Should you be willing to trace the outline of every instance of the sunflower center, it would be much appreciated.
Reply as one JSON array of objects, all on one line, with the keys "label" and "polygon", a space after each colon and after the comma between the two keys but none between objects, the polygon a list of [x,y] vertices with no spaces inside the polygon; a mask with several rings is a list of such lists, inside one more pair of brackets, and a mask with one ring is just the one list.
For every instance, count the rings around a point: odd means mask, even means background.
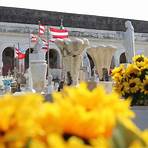
[{"label": "sunflower center", "polygon": [[132,87],[135,87],[136,83],[132,83],[128,86]]},{"label": "sunflower center", "polygon": [[64,133],[63,136],[64,140],[66,141],[73,136],[75,136],[81,139],[86,145],[90,145],[90,144],[89,140],[78,136],[66,133]]},{"label": "sunflower center", "polygon": [[142,57],[140,57],[135,61],[140,62],[144,61],[144,58]]},{"label": "sunflower center", "polygon": [[5,132],[4,131],[0,131],[0,136],[4,136],[5,134]]},{"label": "sunflower center", "polygon": [[148,91],[148,85],[147,83],[144,87],[144,89]]},{"label": "sunflower center", "polygon": [[134,73],[131,73],[130,75],[131,77],[135,77],[138,76]]}]

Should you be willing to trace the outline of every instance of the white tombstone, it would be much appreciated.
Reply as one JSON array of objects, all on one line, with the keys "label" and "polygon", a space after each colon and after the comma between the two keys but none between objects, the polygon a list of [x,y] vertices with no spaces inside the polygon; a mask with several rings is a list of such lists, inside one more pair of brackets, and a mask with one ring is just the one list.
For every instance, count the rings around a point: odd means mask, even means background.
[{"label": "white tombstone", "polygon": [[29,57],[30,61],[30,67],[32,78],[33,86],[33,90],[34,88],[36,92],[42,92],[44,89],[46,82],[46,81],[47,65],[45,59],[45,54],[46,54],[44,50],[42,50],[42,42],[40,38],[38,38],[38,41],[34,48],[33,54],[32,52],[29,56],[31,57]]},{"label": "white tombstone", "polygon": [[125,54],[127,59],[127,63],[131,63],[132,61],[132,57],[135,56],[135,39],[134,32],[134,28],[131,22],[132,21],[126,21],[125,24],[126,29],[127,28],[126,32],[124,34],[124,43],[125,49],[126,47]]}]

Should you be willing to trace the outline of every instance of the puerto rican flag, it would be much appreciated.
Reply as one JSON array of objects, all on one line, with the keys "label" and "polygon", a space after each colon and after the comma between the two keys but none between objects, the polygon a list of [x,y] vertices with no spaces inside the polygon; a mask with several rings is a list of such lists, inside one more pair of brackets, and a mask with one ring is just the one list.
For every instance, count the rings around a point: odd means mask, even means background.
[{"label": "puerto rican flag", "polygon": [[31,42],[37,42],[37,36],[33,34],[30,34]]},{"label": "puerto rican flag", "polygon": [[26,57],[26,53],[25,55],[26,51],[25,49],[21,49],[15,48],[15,57],[19,59],[24,59]]},{"label": "puerto rican flag", "polygon": [[61,39],[68,38],[68,30],[66,29],[61,29],[53,27],[50,27],[49,30],[50,36],[50,40],[53,41],[56,39]]},{"label": "puerto rican flag", "polygon": [[42,48],[43,49],[47,52],[49,47],[48,42],[44,39],[42,39],[42,45],[43,43]]},{"label": "puerto rican flag", "polygon": [[45,32],[45,26],[40,24],[39,25],[39,35],[43,35]]}]

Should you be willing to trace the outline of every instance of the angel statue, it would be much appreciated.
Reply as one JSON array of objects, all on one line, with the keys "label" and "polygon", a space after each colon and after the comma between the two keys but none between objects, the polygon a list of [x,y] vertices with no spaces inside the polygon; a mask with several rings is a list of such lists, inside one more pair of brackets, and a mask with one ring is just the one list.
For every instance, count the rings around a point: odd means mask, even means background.
[{"label": "angel statue", "polygon": [[41,50],[43,46],[43,41],[42,40],[38,35],[37,40],[37,41],[34,47],[33,53],[38,53],[40,50],[41,52]]}]

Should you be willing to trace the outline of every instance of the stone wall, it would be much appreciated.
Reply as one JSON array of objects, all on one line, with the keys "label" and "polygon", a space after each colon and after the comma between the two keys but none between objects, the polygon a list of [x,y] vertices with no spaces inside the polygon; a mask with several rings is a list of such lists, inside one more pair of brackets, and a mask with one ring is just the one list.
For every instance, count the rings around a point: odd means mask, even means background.
[{"label": "stone wall", "polygon": [[[101,39],[114,40],[123,40],[124,32],[120,31],[101,30],[92,29],[78,28],[66,27],[69,31],[69,36],[74,37],[82,37],[94,39],[98,39],[103,40]],[[12,23],[0,22],[0,33],[14,33],[18,35],[21,34],[26,34],[33,33],[37,34],[38,26],[39,25],[28,24]],[[148,42],[148,33],[135,33],[135,41]]]},{"label": "stone wall", "polygon": [[[102,30],[121,31],[125,31],[125,27],[124,24],[127,19],[118,18],[108,17],[99,16],[89,15],[75,14],[69,13],[65,13],[49,11],[36,10],[28,9],[17,8],[5,7],[0,6],[0,22],[22,23],[25,24],[38,24],[39,19],[43,24],[55,26],[59,26],[60,24],[60,19],[63,18],[64,20],[64,25],[65,27],[80,28],[93,29]],[[132,23],[135,29],[135,32],[144,33],[148,33],[148,23],[147,21],[137,20],[130,20]]]},{"label": "stone wall", "polygon": [[[28,49],[29,47],[29,31],[30,33],[34,33],[36,34],[38,29],[38,25],[30,24],[12,23],[4,22],[0,22],[0,67],[2,67],[2,54],[3,50],[7,47],[12,47],[15,45],[16,48],[18,43],[19,43],[21,48]],[[70,38],[77,37],[81,38],[85,38],[89,39],[90,43],[90,46],[106,45],[104,46],[112,45],[116,47],[118,52],[115,55],[117,59],[119,59],[120,55],[125,51],[125,48],[123,44],[123,40],[124,32],[120,31],[100,30],[93,29],[77,28],[66,27],[69,31]],[[148,55],[148,33],[135,33],[135,47],[136,51],[141,50],[147,57]],[[55,45],[53,46],[50,45],[51,49],[55,49],[59,52],[58,48]],[[33,44],[31,44],[31,47],[33,47]],[[61,57],[60,60],[61,62]],[[116,62],[119,63],[118,61]]]}]

